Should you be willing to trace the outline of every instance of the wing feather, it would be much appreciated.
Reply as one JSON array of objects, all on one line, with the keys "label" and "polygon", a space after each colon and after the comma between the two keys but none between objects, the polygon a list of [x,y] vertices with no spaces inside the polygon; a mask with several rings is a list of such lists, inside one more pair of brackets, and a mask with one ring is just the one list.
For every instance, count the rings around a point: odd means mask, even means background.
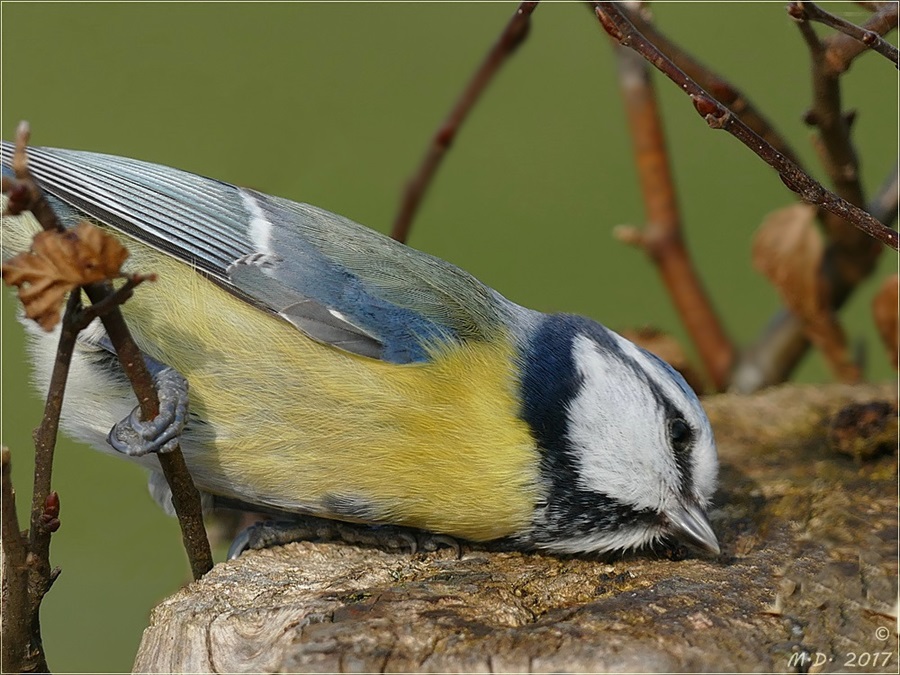
[{"label": "wing feather", "polygon": [[[312,338],[356,354],[401,363],[424,361],[435,341],[487,340],[501,327],[501,297],[463,271],[442,260],[410,248],[328,211],[159,165],[110,155],[46,148],[29,148],[29,165],[36,179],[48,193],[84,215],[144,242],[191,265],[229,291],[289,322]],[[2,160],[5,167],[11,163],[13,145],[2,142]]]}]

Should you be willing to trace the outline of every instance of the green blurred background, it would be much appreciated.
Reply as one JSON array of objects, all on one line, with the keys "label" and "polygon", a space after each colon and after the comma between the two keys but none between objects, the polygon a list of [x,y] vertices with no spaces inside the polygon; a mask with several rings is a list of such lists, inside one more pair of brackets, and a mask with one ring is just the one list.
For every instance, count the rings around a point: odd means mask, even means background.
[{"label": "green blurred background", "polygon": [[[418,162],[428,139],[512,12],[515,4],[16,4],[2,4],[2,134],[9,139],[20,118],[32,122],[34,144],[93,150],[160,162],[327,208],[384,232],[389,228],[404,182]],[[608,40],[584,6],[563,3],[539,6],[530,37],[479,104],[450,153],[416,223],[410,244],[462,266],[512,299],[540,310],[582,312],[618,329],[650,324],[685,336],[652,266],[640,253],[612,240],[610,230],[619,223],[641,224],[643,216]],[[43,606],[44,639],[50,664],[55,671],[128,671],[151,607],[189,579],[177,526],[150,501],[141,470],[63,439],[57,453],[54,482],[62,500],[62,527],[53,540],[52,561],[64,570]],[[742,345],[754,337],[778,304],[776,294],[751,268],[749,250],[754,230],[766,213],[793,200],[771,170],[727,134],[710,130],[674,85],[657,80],[690,248],[731,335]],[[810,100],[807,54],[782,4],[660,4],[654,12],[665,31],[733,80],[777,123],[809,166],[818,166],[801,117]],[[855,131],[866,189],[875,190],[897,159],[897,74],[888,62],[870,53],[857,61],[844,81],[846,102],[859,110]],[[31,389],[12,293],[2,292],[2,440],[12,451],[20,514],[28,514],[32,429],[39,421],[43,399]],[[861,288],[842,315],[850,335],[868,345],[870,378],[893,378],[871,323],[869,308],[876,281]],[[820,357],[812,356],[798,374],[803,381],[830,379]],[[861,22],[868,13],[845,2],[833,8]],[[884,255],[877,279],[896,269],[896,255]]]}]

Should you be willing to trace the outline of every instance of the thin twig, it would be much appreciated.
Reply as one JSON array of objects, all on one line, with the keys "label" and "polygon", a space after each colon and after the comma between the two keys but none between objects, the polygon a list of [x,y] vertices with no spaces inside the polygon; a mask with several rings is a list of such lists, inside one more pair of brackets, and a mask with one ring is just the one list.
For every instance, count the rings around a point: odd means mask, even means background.
[{"label": "thin twig", "polygon": [[[203,522],[200,495],[193,483],[180,449],[176,447],[173,451],[156,454],[172,493],[172,501],[181,527],[183,540],[194,578],[198,579],[211,569],[213,564],[211,551]],[[143,356],[136,345],[118,307],[112,307],[109,312],[100,316],[108,337],[115,348],[118,359],[136,394],[141,411],[142,420],[153,420],[159,413],[159,398]],[[92,303],[101,303],[114,292],[110,283],[88,285],[84,289]]]},{"label": "thin twig", "polygon": [[[869,49],[869,47],[855,38],[845,34],[835,34],[828,39],[825,59],[828,64],[830,74],[837,75],[847,71],[855,58]],[[897,2],[886,2],[861,26],[863,30],[882,36],[898,27],[898,11],[900,7]]]},{"label": "thin twig", "polygon": [[606,31],[623,45],[633,48],[680,87],[692,100],[696,109],[712,128],[725,130],[743,143],[778,172],[782,182],[805,201],[817,205],[849,221],[868,234],[896,250],[900,249],[900,235],[876,220],[869,214],[826,189],[770,145],[678,68],[636,30],[615,2],[595,2],[596,15]]},{"label": "thin twig", "polygon": [[[780,309],[767,324],[754,344],[744,351],[734,372],[730,389],[740,393],[751,393],[763,388],[785,381],[806,353],[810,345],[801,322],[795,315],[786,309]],[[900,190],[898,179],[898,169],[896,165],[891,175],[886,179],[876,195],[866,207],[880,222],[894,223],[898,216],[898,197]],[[835,309],[839,309],[849,297],[852,289],[846,286],[832,286],[832,302]],[[822,271],[828,273],[829,267]]]},{"label": "thin twig", "polygon": [[[60,336],[50,380],[42,421],[33,434],[35,450],[32,502],[26,560],[27,584],[27,612],[24,618],[27,629],[25,641],[12,647],[17,657],[23,661],[23,669],[28,669],[27,664],[34,665],[32,661],[41,661],[46,669],[46,660],[43,649],[40,625],[40,610],[42,601],[59,574],[59,570],[51,567],[50,560],[51,537],[58,527],[58,498],[51,490],[52,468],[65,387],[79,329],[73,319],[79,308],[79,294],[73,292],[69,297],[60,332]],[[46,517],[48,506],[54,506],[55,523]]]},{"label": "thin twig", "polygon": [[833,28],[857,40],[870,49],[880,54],[894,63],[895,67],[900,68],[900,52],[877,33],[860,27],[840,17],[830,13],[820,7],[813,2],[805,1],[794,1],[787,4],[787,10],[790,16],[801,22],[815,21]]},{"label": "thin twig", "polygon": [[143,282],[156,280],[156,274],[132,274],[127,277],[126,283],[114,290],[112,294],[108,295],[97,303],[82,309],[79,315],[81,321],[78,329],[84,329],[95,317],[101,317],[110,311],[115,306],[123,305],[132,295],[135,288]]},{"label": "thin twig", "polygon": [[521,3],[496,42],[460,96],[447,118],[432,138],[431,143],[419,167],[406,186],[399,210],[393,225],[391,235],[395,239],[402,242],[407,240],[412,223],[421,201],[445,155],[466,118],[495,74],[527,36],[530,28],[530,17],[539,3],[535,1]]},{"label": "thin twig", "polygon": [[0,636],[0,663],[3,673],[24,672],[49,672],[38,626],[36,632],[33,625],[40,620],[31,610],[31,603],[28,590],[29,586],[28,551],[26,538],[19,529],[14,490],[12,485],[10,455],[8,448],[0,448],[0,525],[2,529],[3,567],[2,610],[2,632]]},{"label": "thin twig", "polygon": [[[849,63],[836,68],[830,53],[842,53],[840,45],[846,42],[851,50],[843,54],[852,59],[852,51],[860,47],[843,35],[833,35],[821,41],[810,23],[802,22],[797,25],[811,53],[814,100],[806,120],[818,127],[817,149],[839,195],[861,206],[863,198],[857,155],[850,138],[852,116],[844,114],[841,109],[841,90],[839,77]],[[771,319],[754,345],[745,351],[735,372],[731,388],[747,393],[785,380],[807,352],[810,344],[804,333],[802,322],[783,308]],[[824,255],[822,269],[832,308],[837,310],[844,304],[858,284],[874,270],[881,247],[843,220],[831,214],[822,219],[829,242]],[[884,224],[893,222],[897,214],[897,169],[866,209]],[[875,8],[876,13],[866,24],[866,28],[887,32],[892,22],[896,25],[896,3],[884,3]]]},{"label": "thin twig", "polygon": [[[29,671],[47,672],[48,668],[43,650],[40,623],[40,610],[43,599],[60,573],[59,568],[52,568],[50,562],[51,535],[59,528],[59,496],[51,490],[53,461],[67,379],[79,332],[102,310],[108,311],[113,308],[112,299],[122,301],[130,295],[132,288],[147,278],[136,276],[130,280],[126,292],[112,295],[86,311],[82,311],[79,289],[70,293],[63,318],[42,421],[34,433],[35,461],[30,527],[27,543],[18,531],[13,499],[4,505],[3,521],[4,551],[10,551],[16,593],[6,598],[9,604],[3,610],[11,612],[11,617],[4,615],[4,665],[4,672]],[[24,599],[19,596],[21,582],[18,576],[20,569],[25,573]],[[15,629],[8,628],[10,620],[19,624]],[[32,195],[39,194],[29,189]]]},{"label": "thin twig", "polygon": [[[809,22],[798,22],[798,26],[810,52],[813,99],[812,107],[806,115],[806,121],[818,129],[817,149],[837,195],[856,206],[862,207],[865,202],[860,173],[859,160],[850,136],[852,117],[842,112],[842,89],[839,75],[830,72],[826,58],[827,42],[820,39]],[[824,261],[824,266],[835,268],[825,272],[826,276],[833,277],[832,284],[853,288],[871,273],[882,248],[845,220],[830,214],[821,220],[830,242]]]},{"label": "thin twig", "polygon": [[32,621],[39,641],[39,612],[41,601],[49,590],[56,577],[51,567],[49,553],[52,534],[56,528],[50,527],[45,517],[45,512],[51,496],[51,485],[53,461],[65,388],[79,330],[75,317],[80,306],[78,292],[72,292],[69,298],[63,319],[54,364],[51,375],[42,421],[34,433],[35,463],[29,538],[29,594],[31,599]]},{"label": "thin twig", "polygon": [[[834,40],[843,36],[835,34],[822,41],[807,18],[815,17],[819,8],[814,5],[792,3],[787,11],[798,20],[798,26],[810,53],[813,102],[805,120],[819,130],[815,145],[835,191],[840,197],[859,207],[865,204],[858,153],[853,145],[851,134],[853,116],[842,111],[842,90],[840,73],[832,72],[828,59],[829,46]],[[820,272],[829,304],[834,308],[845,301],[862,280],[868,277],[875,269],[882,247],[843,219],[830,214],[822,220],[829,241],[824,253]],[[838,351],[824,349],[825,356]]]},{"label": "thin twig", "polygon": [[[743,120],[745,124],[762,137],[779,152],[802,168],[802,163],[786,138],[775,128],[773,124],[755,105],[748,96],[720,74],[715,72],[668,38],[655,23],[645,18],[640,11],[628,11],[628,17],[639,31],[662,52],[680,69],[739,117]],[[588,3],[589,8],[593,11],[593,7]]]},{"label": "thin twig", "polygon": [[[28,168],[26,149],[30,138],[30,128],[27,122],[23,121],[17,127],[15,139],[15,148],[12,161],[12,168],[19,181],[18,185],[12,187],[9,198],[8,209],[12,215],[17,215],[26,210],[30,211],[44,230],[62,232],[64,228],[49,203],[32,177]],[[7,191],[6,184],[3,191]]]},{"label": "thin twig", "polygon": [[[797,165],[802,166],[785,139],[772,128],[771,124],[755,110],[743,94],[719,75],[711,71],[670,41],[660,30],[639,11],[629,11],[628,16],[641,33],[670,58],[676,65],[724,104],[751,128]],[[834,233],[839,240],[845,239],[854,246],[835,250],[833,244],[828,246],[828,269],[823,271],[830,280],[828,286],[834,294],[836,284],[843,286],[853,282],[841,280],[832,268],[838,267],[847,279],[860,279],[869,273],[882,246],[838,217],[820,208],[817,215],[828,233]],[[838,194],[860,207],[863,194],[856,181],[846,179],[857,175],[855,155],[850,144],[848,133],[838,134],[849,131],[850,117],[841,117],[839,106],[835,115],[822,114],[836,129],[831,133],[833,138],[841,138],[844,142],[834,144],[839,148],[849,148],[849,152],[836,152],[841,157],[850,158],[851,163],[839,177],[837,171],[829,171],[831,175],[840,178]],[[796,354],[804,354],[809,343],[800,335],[796,335],[784,345],[787,361],[795,363]],[[828,160],[826,147],[820,141],[819,146],[827,164],[833,167],[839,163]],[[829,100],[839,102],[839,89],[834,82]],[[807,39],[818,44],[818,38],[810,27]],[[848,257],[837,252],[853,248]],[[820,85],[819,89],[829,91],[828,87]],[[782,325],[783,319],[779,319],[775,325]],[[827,45],[820,45],[823,52],[827,49]],[[848,183],[848,189],[844,189],[844,183]]]},{"label": "thin twig", "polygon": [[633,51],[616,44],[620,86],[626,108],[646,212],[646,225],[634,240],[654,261],[681,319],[692,338],[706,371],[716,390],[721,391],[726,387],[735,355],[734,346],[726,334],[690,258],[684,243],[677,200],[655,93],[646,61]]},{"label": "thin twig", "polygon": [[[203,521],[200,497],[194,485],[180,449],[176,447],[172,452],[156,454],[172,491],[172,499],[182,532],[183,540],[194,578],[198,579],[213,567],[212,555]],[[130,334],[118,306],[112,305],[107,312],[99,316],[116,351],[118,359],[134,390],[140,406],[143,420],[151,420],[159,414],[159,399],[143,357]],[[60,229],[59,222],[33,178],[28,170],[26,149],[30,132],[26,124],[21,124],[18,131],[13,166],[19,180],[28,183],[32,202],[28,207],[45,229]],[[108,301],[107,297],[115,293],[109,282],[84,285],[84,290],[94,306]],[[48,395],[48,407],[58,396],[60,408],[62,399],[62,382],[56,390],[51,382],[51,389]],[[38,467],[35,472],[35,493],[32,514],[33,528],[38,496]],[[41,492],[49,488],[49,465],[45,470],[48,478],[41,478]],[[42,437],[42,443],[46,444],[48,439]]]}]

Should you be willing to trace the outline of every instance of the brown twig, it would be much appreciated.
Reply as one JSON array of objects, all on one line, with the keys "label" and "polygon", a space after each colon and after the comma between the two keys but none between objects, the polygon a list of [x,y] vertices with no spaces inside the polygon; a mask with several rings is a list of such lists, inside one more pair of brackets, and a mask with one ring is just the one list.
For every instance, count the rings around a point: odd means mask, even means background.
[{"label": "brown twig", "polygon": [[[846,69],[833,70],[828,59],[829,45],[844,36],[836,35],[822,42],[809,23],[800,21],[798,27],[810,51],[814,95],[812,108],[806,120],[819,128],[818,148],[820,156],[838,194],[857,205],[863,205],[863,196],[857,155],[850,138],[851,117],[842,113],[839,74]],[[744,393],[785,380],[809,348],[801,321],[782,309],[768,324],[759,340],[744,355],[735,373],[733,388]],[[874,270],[881,247],[845,221],[831,214],[821,218],[830,241],[826,249],[821,270],[832,308],[839,309],[852,293],[855,287]],[[896,217],[896,171],[867,210],[883,223],[892,222]],[[883,21],[882,7],[873,19]]]},{"label": "brown twig", "polygon": [[29,539],[29,553],[33,559],[30,564],[30,586],[38,604],[53,582],[50,571],[49,551],[52,529],[47,526],[43,518],[51,490],[52,467],[66,383],[78,333],[83,327],[77,316],[80,307],[79,294],[73,292],[69,298],[61,327],[60,336],[41,423],[34,433],[35,451],[35,464]]},{"label": "brown twig", "polygon": [[[811,26],[804,22],[798,26],[810,50],[812,63],[814,102],[807,119],[819,128],[818,146],[822,159],[838,193],[849,200],[861,205],[863,197],[856,154],[850,139],[851,117],[842,113],[841,108],[839,75],[845,71],[854,57],[865,50],[865,46],[840,33],[821,42]],[[748,393],[785,380],[800,361],[810,345],[804,333],[802,322],[786,310],[780,310],[768,324],[755,344],[744,353],[735,372],[732,386],[735,390]],[[861,280],[872,272],[882,248],[840,219],[828,213],[823,220],[830,242],[825,253],[822,272],[830,292],[830,300],[834,310],[841,307]],[[867,208],[880,222],[891,223],[897,218],[897,168]],[[865,29],[882,35],[897,25],[897,3],[887,3],[870,3],[875,14],[863,25]]]},{"label": "brown twig", "polygon": [[22,121],[18,126],[15,138],[15,148],[11,167],[18,179],[18,184],[14,186],[4,185],[3,190],[9,193],[8,211],[13,215],[17,215],[28,209],[46,231],[63,231],[64,227],[32,177],[28,168],[26,150],[30,136],[30,128],[27,122]]},{"label": "brown twig", "polygon": [[812,21],[821,23],[837,30],[857,40],[870,49],[879,53],[894,63],[895,67],[900,68],[900,52],[892,45],[886,41],[875,31],[867,30],[840,17],[830,13],[820,7],[813,2],[797,0],[788,4],[787,9],[790,16],[801,22]]},{"label": "brown twig", "polygon": [[143,282],[156,280],[156,274],[132,274],[127,277],[125,284],[114,290],[113,293],[103,298],[98,302],[82,309],[80,313],[81,322],[80,329],[85,328],[95,317],[101,317],[110,311],[114,307],[124,304],[132,295],[135,288]]},{"label": "brown twig", "polygon": [[[802,168],[799,158],[787,140],[762,113],[746,95],[730,82],[670,40],[655,23],[645,18],[640,11],[628,11],[628,16],[636,28],[680,69],[739,117],[743,120],[745,124],[762,137],[779,152]],[[588,4],[593,12],[593,7]]]},{"label": "brown twig", "polygon": [[3,673],[22,672],[50,672],[42,645],[39,622],[35,631],[35,625],[40,619],[33,611],[29,591],[29,568],[27,539],[19,529],[15,500],[15,493],[12,485],[10,455],[8,448],[4,447],[0,451],[0,525],[2,529],[3,570],[2,607],[2,632],[0,636],[0,664]]},{"label": "brown twig", "polygon": [[[798,27],[809,49],[812,69],[813,103],[805,121],[817,127],[819,154],[836,193],[845,200],[859,207],[865,203],[857,154],[851,140],[850,134],[852,117],[845,115],[842,110],[840,76],[830,72],[826,61],[827,43],[820,40],[810,22],[799,22]],[[881,247],[841,218],[831,216],[823,219],[824,229],[831,243],[826,254],[825,265],[834,267],[835,282],[843,286],[854,287],[874,269]]]},{"label": "brown twig", "polygon": [[[40,659],[44,660],[40,628],[40,609],[42,601],[59,574],[59,569],[52,568],[50,562],[50,546],[52,533],[58,529],[58,498],[51,490],[52,467],[65,387],[78,333],[82,327],[76,316],[80,306],[78,293],[71,293],[61,327],[60,336],[50,380],[42,421],[33,434],[35,447],[34,476],[27,559],[28,581],[30,644],[23,645],[21,654],[30,656],[33,648],[38,647],[41,653]],[[53,520],[47,518],[47,509],[52,506],[56,512]]]},{"label": "brown twig", "polygon": [[[7,541],[15,546],[11,549],[14,556],[10,570],[15,573],[16,593],[7,599],[9,604],[4,610],[11,610],[20,626],[11,633],[7,633],[8,617],[4,616],[4,637],[11,641],[3,647],[4,663],[14,664],[9,668],[4,664],[4,672],[29,671],[48,671],[40,630],[40,610],[43,599],[59,574],[59,569],[52,568],[50,562],[50,546],[52,533],[59,527],[59,508],[58,497],[51,489],[53,460],[65,387],[79,329],[76,317],[79,306],[77,293],[72,293],[69,298],[62,326],[42,421],[34,433],[35,463],[31,513],[26,552],[18,551],[18,543],[26,543],[16,525],[13,537],[13,524],[7,520],[15,517],[15,513],[4,513],[4,552],[8,552]],[[18,574],[24,570],[26,582],[24,598],[20,595],[22,582]]]},{"label": "brown twig", "polygon": [[704,365],[707,374],[718,392],[727,386],[735,355],[734,346],[726,334],[696,272],[684,243],[677,200],[655,93],[646,62],[635,52],[616,44],[620,86],[625,104],[646,212],[647,223],[641,232],[632,232],[628,237],[631,243],[637,243],[654,262]]},{"label": "brown twig", "polygon": [[651,43],[638,32],[614,2],[594,2],[596,15],[607,32],[623,45],[633,48],[690,96],[696,109],[712,128],[725,130],[743,143],[768,164],[774,168],[787,187],[798,194],[804,201],[819,206],[850,222],[874,238],[896,250],[900,249],[900,235],[876,220],[869,214],[826,189],[770,145],[678,68]]},{"label": "brown twig", "polygon": [[[868,50],[869,46],[851,36],[844,34],[838,34],[829,38],[825,60],[827,62],[830,74],[838,75],[848,70],[855,58]],[[861,27],[864,31],[873,33],[878,36],[883,36],[898,26],[898,11],[900,7],[897,2],[884,2],[880,7]]]},{"label": "brown twig", "polygon": [[[172,493],[172,502],[181,526],[182,536],[194,579],[199,579],[213,567],[212,555],[203,521],[200,496],[193,482],[179,447],[169,452],[156,454]],[[143,421],[154,419],[159,413],[159,402],[158,395],[143,357],[133,339],[121,313],[116,307],[100,317],[106,332],[116,351],[120,364],[130,381],[138,400]],[[85,290],[92,303],[100,303],[114,293],[110,283],[86,285]]]},{"label": "brown twig", "polygon": [[400,207],[392,228],[391,236],[396,240],[403,242],[407,240],[412,223],[421,201],[445,155],[466,118],[495,74],[527,36],[530,28],[530,17],[539,3],[535,1],[521,3],[482,63],[460,96],[447,118],[432,138],[431,143],[418,169],[406,185]]},{"label": "brown twig", "polygon": [[[212,556],[203,522],[200,498],[188,471],[180,447],[175,450],[157,455],[172,492],[172,500],[181,526],[183,539],[194,578],[199,578],[212,568]],[[100,318],[117,354],[120,363],[135,391],[144,421],[152,419],[159,414],[159,402],[156,390],[142,355],[133,340],[118,306],[113,305]],[[18,130],[13,165],[17,178],[27,184],[31,202],[28,207],[45,229],[60,229],[60,223],[28,170],[26,149],[30,132],[24,123]],[[84,291],[94,305],[111,302],[106,298],[115,294],[109,282],[84,285]],[[58,397],[60,407],[64,381],[54,387],[51,379],[51,389],[48,395],[48,406]],[[38,492],[38,467],[35,471],[35,492],[32,516],[34,522]],[[41,479],[41,490],[49,489],[50,464],[44,470],[48,476]]]},{"label": "brown twig", "polygon": [[[116,306],[113,301],[122,302],[129,297],[132,289],[147,278],[136,276],[129,280],[125,291],[112,294],[87,310],[82,310],[79,291],[70,293],[63,319],[42,421],[34,433],[35,451],[35,464],[30,527],[27,543],[18,530],[13,501],[4,505],[3,522],[4,551],[11,554],[9,570],[14,573],[15,592],[8,596],[4,612],[11,611],[11,617],[4,615],[4,672],[44,672],[48,670],[42,644],[40,625],[40,610],[43,599],[60,573],[59,568],[52,568],[50,562],[51,535],[59,528],[59,496],[51,490],[53,461],[65,389],[78,334],[96,316],[101,316]],[[25,574],[26,586],[21,588],[20,571]],[[31,195],[39,194],[29,186]],[[16,622],[17,628],[12,628],[10,621]]]},{"label": "brown twig", "polygon": [[[805,334],[802,322],[788,310],[782,308],[771,319],[754,344],[744,351],[734,372],[731,388],[738,393],[751,393],[786,380],[808,350],[810,343]],[[900,190],[897,166],[867,206],[867,210],[883,223],[892,223],[898,218],[898,197]],[[840,308],[848,298],[852,289],[847,286],[832,286],[832,299],[835,309]]]},{"label": "brown twig", "polygon": [[[800,167],[800,163],[786,141],[749,103],[745,106],[746,97],[719,75],[712,72],[672,42],[638,11],[629,11],[628,16],[640,32],[663,52],[681,69],[735,113],[752,129]],[[832,268],[839,267],[846,277],[862,278],[869,273],[882,247],[845,221],[823,209],[819,209],[818,216],[828,232],[848,237],[858,248],[847,256],[842,255],[830,244],[827,254],[828,264],[824,270],[832,293],[844,294],[836,285],[843,287],[849,285]],[[838,194],[857,205],[861,205],[862,192],[855,181],[846,179],[857,174],[855,155],[849,142],[849,135],[844,133],[844,143],[836,146],[849,148],[850,152],[837,153],[852,160],[852,164],[844,170],[844,182],[848,183],[848,189],[842,191],[843,185],[839,182]],[[806,350],[808,343],[803,336],[792,331],[788,334],[793,338],[781,344],[786,351],[784,363],[794,363]],[[839,108],[835,115],[821,115],[830,120],[837,119],[849,129],[850,117],[841,117]],[[839,91],[835,83],[830,100],[839,102]],[[785,318],[779,318],[769,327],[782,326]],[[827,153],[824,145],[820,142],[822,154]],[[844,130],[842,126],[833,124],[839,132]],[[799,323],[789,322],[795,330]],[[767,346],[765,353],[774,357]],[[771,334],[784,336],[777,330]],[[821,47],[827,51],[827,43]],[[831,137],[839,138],[836,132]],[[879,4],[873,11],[881,9]]]}]

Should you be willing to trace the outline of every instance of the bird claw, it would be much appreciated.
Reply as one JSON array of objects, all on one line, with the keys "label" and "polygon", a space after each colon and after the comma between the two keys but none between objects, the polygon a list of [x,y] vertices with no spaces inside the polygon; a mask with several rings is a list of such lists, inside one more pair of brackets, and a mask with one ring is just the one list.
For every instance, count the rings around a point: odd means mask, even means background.
[{"label": "bird claw", "polygon": [[173,368],[165,367],[158,371],[154,377],[159,399],[159,414],[152,420],[142,422],[140,407],[136,407],[131,414],[113,426],[107,438],[110,445],[117,451],[132,457],[138,457],[150,453],[169,453],[177,447],[188,416],[188,384],[185,378]]},{"label": "bird claw", "polygon": [[433,534],[399,526],[367,526],[308,516],[304,516],[297,520],[285,521],[270,520],[261,522],[244,529],[236,536],[229,549],[227,559],[232,561],[248,550],[256,550],[306,540],[333,541],[337,540],[354,545],[370,546],[393,551],[408,551],[411,555],[421,550],[431,552],[435,551],[442,545],[454,550],[457,557],[461,557],[462,550],[459,542],[449,536]]}]

